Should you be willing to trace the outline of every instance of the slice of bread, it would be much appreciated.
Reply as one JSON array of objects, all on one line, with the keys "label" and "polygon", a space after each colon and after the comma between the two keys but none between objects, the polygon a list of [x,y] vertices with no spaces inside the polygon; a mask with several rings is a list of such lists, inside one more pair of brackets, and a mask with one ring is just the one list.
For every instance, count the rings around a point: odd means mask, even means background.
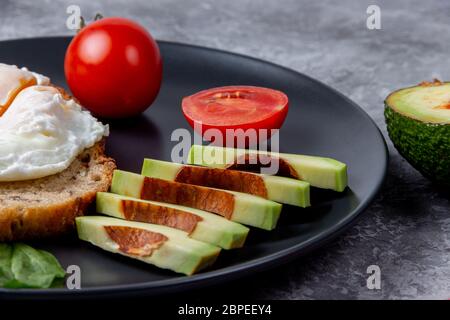
[{"label": "slice of bread", "polygon": [[97,192],[107,191],[111,183],[113,171],[116,167],[114,160],[104,155],[104,139],[95,145],[81,153],[73,163],[65,170],[55,175],[33,180],[13,182],[0,182],[0,241],[11,241],[32,239],[60,235],[73,229],[76,217],[84,214],[89,206],[94,200]]}]

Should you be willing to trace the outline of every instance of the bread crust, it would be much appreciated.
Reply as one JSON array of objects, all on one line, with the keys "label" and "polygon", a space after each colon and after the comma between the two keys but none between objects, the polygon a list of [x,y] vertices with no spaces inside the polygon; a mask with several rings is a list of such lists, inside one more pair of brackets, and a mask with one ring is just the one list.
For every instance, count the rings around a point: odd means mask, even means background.
[{"label": "bread crust", "polygon": [[[103,192],[108,190],[111,183],[113,172],[116,167],[115,160],[104,155],[104,139],[95,145],[81,153],[69,168],[58,174],[34,180],[14,182],[0,182],[0,241],[15,241],[57,236],[64,234],[74,229],[76,217],[85,214],[89,206],[95,199],[97,192]],[[70,191],[71,196],[63,196],[50,204],[39,203],[39,198],[36,199],[37,203],[33,204],[25,200],[21,201],[20,196],[9,197],[23,190],[29,193],[30,188],[37,185],[44,189],[46,185],[61,183],[63,189],[68,188],[70,181],[68,177],[75,172],[81,172],[79,168],[86,168],[83,170],[84,176],[71,177],[73,183],[70,188],[76,188],[76,183],[83,184],[83,190],[79,193]],[[62,194],[55,190],[55,197]]]}]

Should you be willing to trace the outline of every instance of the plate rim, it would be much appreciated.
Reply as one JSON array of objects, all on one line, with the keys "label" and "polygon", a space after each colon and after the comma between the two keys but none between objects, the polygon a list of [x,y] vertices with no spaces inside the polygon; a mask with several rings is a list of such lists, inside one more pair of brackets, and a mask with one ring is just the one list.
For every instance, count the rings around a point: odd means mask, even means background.
[{"label": "plate rim", "polygon": [[[236,265],[190,276],[182,276],[170,279],[128,284],[89,287],[78,290],[70,290],[66,288],[42,289],[10,289],[0,288],[0,298],[56,298],[60,299],[69,298],[88,298],[94,296],[130,296],[175,293],[180,293],[194,287],[207,287],[230,280],[235,280],[246,276],[251,273],[265,271],[288,262],[305,255],[327,243],[341,234],[357,221],[378,194],[386,178],[389,158],[389,154],[385,138],[375,121],[359,105],[337,90],[326,84],[301,72],[273,62],[243,54],[210,47],[174,41],[156,40],[157,43],[171,46],[186,47],[198,50],[208,51],[237,57],[278,68],[294,75],[303,77],[312,82],[329,90],[340,97],[350,105],[374,126],[383,146],[384,158],[382,166],[383,174],[378,177],[374,188],[370,193],[366,201],[350,212],[332,227],[301,243],[260,258],[253,259]],[[67,41],[72,36],[62,35],[52,36],[30,37],[1,40],[0,43],[44,40]],[[157,288],[160,292],[153,292]]]}]

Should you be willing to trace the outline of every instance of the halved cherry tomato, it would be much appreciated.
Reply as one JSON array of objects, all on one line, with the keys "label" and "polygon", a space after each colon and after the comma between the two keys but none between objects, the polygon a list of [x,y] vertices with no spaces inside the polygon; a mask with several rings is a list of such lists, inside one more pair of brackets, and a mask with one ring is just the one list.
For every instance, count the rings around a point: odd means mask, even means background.
[{"label": "halved cherry tomato", "polygon": [[227,129],[243,129],[244,131],[248,129],[255,129],[259,135],[260,129],[268,129],[268,137],[270,137],[270,129],[279,129],[285,120],[288,110],[288,97],[282,92],[267,88],[251,86],[228,86],[205,90],[184,98],[182,102],[182,109],[185,117],[189,123],[194,129],[201,124],[201,134],[204,135],[205,131],[212,128],[220,130],[225,142],[226,132]]},{"label": "halved cherry tomato", "polygon": [[131,20],[117,17],[102,19],[91,23],[82,29],[72,40],[67,50],[65,58],[65,73],[67,82],[73,94],[80,102],[84,106],[96,115],[113,118],[133,116],[139,114],[149,107],[156,97],[160,88],[162,73],[162,61],[158,46],[146,29]]}]

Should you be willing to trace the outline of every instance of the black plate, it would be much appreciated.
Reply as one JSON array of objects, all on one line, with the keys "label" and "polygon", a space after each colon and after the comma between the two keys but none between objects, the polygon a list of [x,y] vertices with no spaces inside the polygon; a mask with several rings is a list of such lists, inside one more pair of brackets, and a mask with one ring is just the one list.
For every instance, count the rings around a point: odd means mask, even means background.
[{"label": "black plate", "polygon": [[[0,290],[4,297],[66,297],[96,295],[150,294],[179,291],[233,279],[283,263],[320,245],[341,233],[367,206],[381,186],[387,168],[387,152],[384,140],[378,128],[364,111],[344,96],[325,85],[300,73],[266,62],[243,56],[205,48],[166,42],[159,42],[164,62],[164,78],[162,88],[157,100],[147,112],[141,117],[111,123],[111,136],[108,141],[107,152],[117,160],[118,168],[139,172],[144,157],[170,160],[171,148],[177,143],[171,141],[171,133],[176,128],[189,128],[181,113],[180,104],[182,97],[206,88],[226,85],[243,84],[270,87],[284,91],[290,98],[290,112],[280,134],[281,152],[298,153],[333,157],[347,163],[349,168],[349,187],[343,194],[313,189],[312,194],[313,207],[307,209],[285,208],[276,231],[269,232],[252,229],[245,248],[223,253],[212,269],[190,277],[183,276],[100,250],[88,244],[72,238],[34,244],[55,254],[64,267],[73,264],[80,266],[82,273],[82,290],[53,289],[47,290]],[[71,38],[58,37],[20,40],[0,42],[0,62],[25,66],[32,70],[50,76],[54,83],[64,86],[63,61],[65,50]]]}]

